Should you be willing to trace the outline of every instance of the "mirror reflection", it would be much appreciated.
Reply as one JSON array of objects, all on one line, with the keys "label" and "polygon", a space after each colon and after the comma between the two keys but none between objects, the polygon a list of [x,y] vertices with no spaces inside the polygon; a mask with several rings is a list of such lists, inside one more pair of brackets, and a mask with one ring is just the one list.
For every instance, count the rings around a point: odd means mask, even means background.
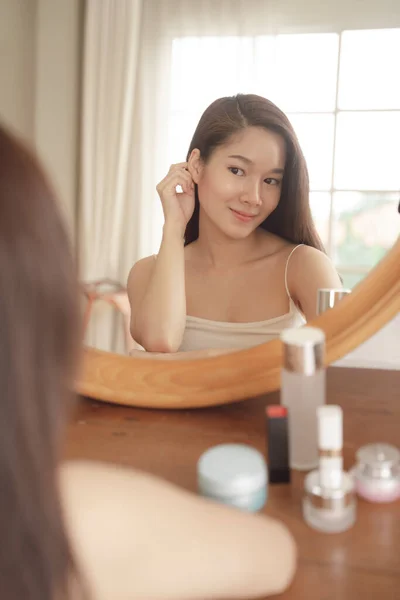
[{"label": "mirror reflection", "polygon": [[[133,313],[131,334],[147,351],[164,353],[193,351],[201,357],[206,349],[242,348],[275,338],[284,327],[300,325],[315,316],[317,288],[339,286],[336,269],[346,287],[353,288],[395,241],[399,229],[394,216],[400,184],[398,167],[399,151],[393,131],[400,131],[399,88],[393,77],[394,58],[400,49],[400,30],[348,31],[337,33],[242,37],[176,38],[172,47],[168,159],[173,165],[157,187],[163,210],[163,234],[157,255],[136,264],[128,280]],[[225,94],[237,89],[254,90],[279,103],[289,120],[266,100],[238,96],[212,105],[196,125],[201,107],[217,93]],[[379,65],[379,85],[370,76],[370,64]],[[309,168],[309,190],[305,181],[303,155]],[[331,262],[313,249],[327,253]],[[205,72],[204,81],[199,80],[199,71]],[[268,63],[268,77],[262,68]],[[186,238],[184,251],[180,240]],[[235,68],[226,68],[233,61]]]},{"label": "mirror reflection", "polygon": [[[182,37],[173,40],[171,66],[171,95],[168,124],[168,159],[172,166],[157,188],[163,213],[158,222],[163,232],[156,254],[136,264],[131,273],[128,286],[133,310],[132,334],[149,352],[190,352],[192,356],[202,356],[208,349],[241,348],[274,339],[284,327],[300,325],[315,316],[318,287],[353,288],[385,254],[399,235],[395,215],[400,185],[398,165],[400,154],[393,131],[400,132],[400,86],[393,78],[394,61],[400,50],[400,28],[321,33],[284,34],[272,36]],[[201,117],[201,110],[217,94],[232,94],[239,89],[262,94],[262,99],[244,95],[214,102]],[[302,177],[303,156],[309,173],[309,188]],[[180,221],[179,234],[171,232],[173,219]],[[183,254],[176,235],[186,239]],[[371,65],[375,65],[377,74],[379,83],[371,76]],[[181,186],[176,194],[173,184]],[[195,205],[195,216],[189,217]]]},{"label": "mirror reflection", "polygon": [[400,48],[400,29],[364,29],[335,32],[263,35],[181,35],[172,39],[169,84],[170,99],[165,124],[165,151],[157,182],[158,204],[154,205],[156,243],[152,254],[136,263],[130,274],[128,288],[132,310],[131,333],[139,345],[155,355],[184,352],[192,357],[250,346],[275,338],[284,327],[298,326],[315,316],[318,287],[354,287],[381,258],[397,237],[398,225],[394,216],[400,185],[398,136],[392,134],[400,131],[400,83],[393,77]]},{"label": "mirror reflection", "polygon": [[132,310],[131,335],[146,351],[160,353],[195,352],[198,357],[208,350],[241,349],[275,339],[284,328],[299,327],[316,316],[316,301],[318,288],[340,287],[340,280],[331,262],[327,257],[314,225],[309,205],[309,187],[306,163],[295,133],[287,117],[272,103],[258,95],[236,95],[216,100],[206,109],[197,126],[187,154],[187,161],[173,165],[157,187],[164,214],[163,235],[158,255],[145,258],[133,267],[128,282],[128,292]]},{"label": "mirror reflection", "polygon": [[322,11],[318,0],[305,0],[300,11],[295,0],[280,3],[261,0],[204,0],[199,4],[182,0],[149,0],[132,3],[127,13],[116,3],[108,14],[103,3],[71,1],[57,12],[50,3],[32,2],[22,11],[20,2],[5,0],[1,3],[0,36],[7,60],[0,63],[0,120],[36,149],[59,195],[75,243],[81,283],[86,345],[126,354],[139,351],[172,359],[182,351],[187,358],[194,352],[213,354],[264,342],[277,336],[286,325],[299,326],[317,313],[317,288],[354,288],[383,257],[398,237],[398,205],[400,193],[400,81],[396,75],[400,50],[400,7],[389,0],[365,0],[362,10],[345,2],[327,3]]}]

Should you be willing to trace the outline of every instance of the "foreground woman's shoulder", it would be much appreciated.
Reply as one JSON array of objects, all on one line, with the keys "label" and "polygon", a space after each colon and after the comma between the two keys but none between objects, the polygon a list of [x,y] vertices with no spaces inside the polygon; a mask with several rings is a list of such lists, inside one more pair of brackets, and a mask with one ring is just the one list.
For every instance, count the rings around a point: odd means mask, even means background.
[{"label": "foreground woman's shoulder", "polygon": [[60,488],[67,529],[77,564],[88,584],[92,597],[98,600],[133,600],[147,598],[158,600],[182,600],[263,597],[281,592],[291,583],[296,565],[296,549],[292,536],[282,524],[269,518],[248,514],[201,498],[153,476],[123,468],[85,462],[67,464],[60,470]]}]

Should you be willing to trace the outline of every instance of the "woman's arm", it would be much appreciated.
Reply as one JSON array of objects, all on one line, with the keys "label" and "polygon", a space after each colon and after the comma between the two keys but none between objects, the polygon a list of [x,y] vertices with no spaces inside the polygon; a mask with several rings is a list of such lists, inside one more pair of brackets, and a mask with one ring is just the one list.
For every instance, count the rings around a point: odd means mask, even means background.
[{"label": "woman's arm", "polygon": [[288,286],[291,297],[299,307],[303,313],[308,322],[317,316],[317,297],[318,289],[323,288],[341,288],[343,287],[339,276],[330,259],[322,252],[314,248],[307,246],[301,246],[293,254],[288,265]]},{"label": "woman's arm", "polygon": [[201,498],[153,477],[124,469],[84,463],[64,466],[61,479],[67,524],[73,550],[95,600],[187,600],[250,599],[282,592],[291,582],[295,570],[296,552],[292,537],[282,524],[270,518],[248,514]]},{"label": "woman's arm", "polygon": [[134,340],[150,352],[168,353],[176,351],[180,346],[183,336],[186,319],[186,306],[184,260],[184,244],[181,230],[165,224],[160,250],[156,260],[153,256],[142,260],[135,264],[129,275],[127,287],[131,310],[131,334]]},{"label": "woman's arm", "polygon": [[[166,177],[158,184],[157,189],[162,205],[165,219],[162,242],[157,259],[150,257],[136,263],[129,274],[128,283],[128,295],[131,307],[131,332],[133,339],[148,351],[167,353],[177,351],[182,341],[186,319],[186,305],[184,239],[186,226],[193,213],[195,202],[194,184],[187,168],[187,163],[180,163],[171,167]],[[183,192],[176,191],[179,186]]]}]

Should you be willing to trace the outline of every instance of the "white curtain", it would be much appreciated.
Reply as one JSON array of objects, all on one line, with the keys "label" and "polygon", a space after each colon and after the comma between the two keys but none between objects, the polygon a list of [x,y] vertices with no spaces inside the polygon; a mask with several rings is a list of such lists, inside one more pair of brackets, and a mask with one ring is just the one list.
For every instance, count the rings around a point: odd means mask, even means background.
[{"label": "white curtain", "polygon": [[[81,183],[79,209],[79,242],[80,276],[83,283],[104,278],[116,280],[125,285],[129,269],[139,257],[150,253],[153,247],[151,236],[151,202],[147,203],[144,199],[151,199],[152,161],[143,161],[144,153],[149,151],[149,141],[153,139],[156,122],[153,116],[153,100],[148,96],[145,67],[147,39],[143,30],[143,0],[87,0],[85,20],[82,83],[81,167]],[[94,307],[86,338],[88,344],[107,350],[124,350],[123,328],[120,317],[106,304],[98,302]]]}]

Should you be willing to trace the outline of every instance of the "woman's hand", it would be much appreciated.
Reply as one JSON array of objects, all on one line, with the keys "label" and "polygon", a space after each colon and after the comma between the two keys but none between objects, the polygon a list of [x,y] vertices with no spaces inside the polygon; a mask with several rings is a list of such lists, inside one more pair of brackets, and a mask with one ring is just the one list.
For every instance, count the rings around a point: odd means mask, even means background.
[{"label": "woman's hand", "polygon": [[[168,175],[158,184],[156,188],[161,200],[163,208],[165,223],[176,225],[182,230],[182,237],[187,224],[193,213],[195,205],[195,192],[194,183],[190,174],[187,168],[187,162],[171,165]],[[182,192],[177,192],[177,186],[181,186]]]}]

